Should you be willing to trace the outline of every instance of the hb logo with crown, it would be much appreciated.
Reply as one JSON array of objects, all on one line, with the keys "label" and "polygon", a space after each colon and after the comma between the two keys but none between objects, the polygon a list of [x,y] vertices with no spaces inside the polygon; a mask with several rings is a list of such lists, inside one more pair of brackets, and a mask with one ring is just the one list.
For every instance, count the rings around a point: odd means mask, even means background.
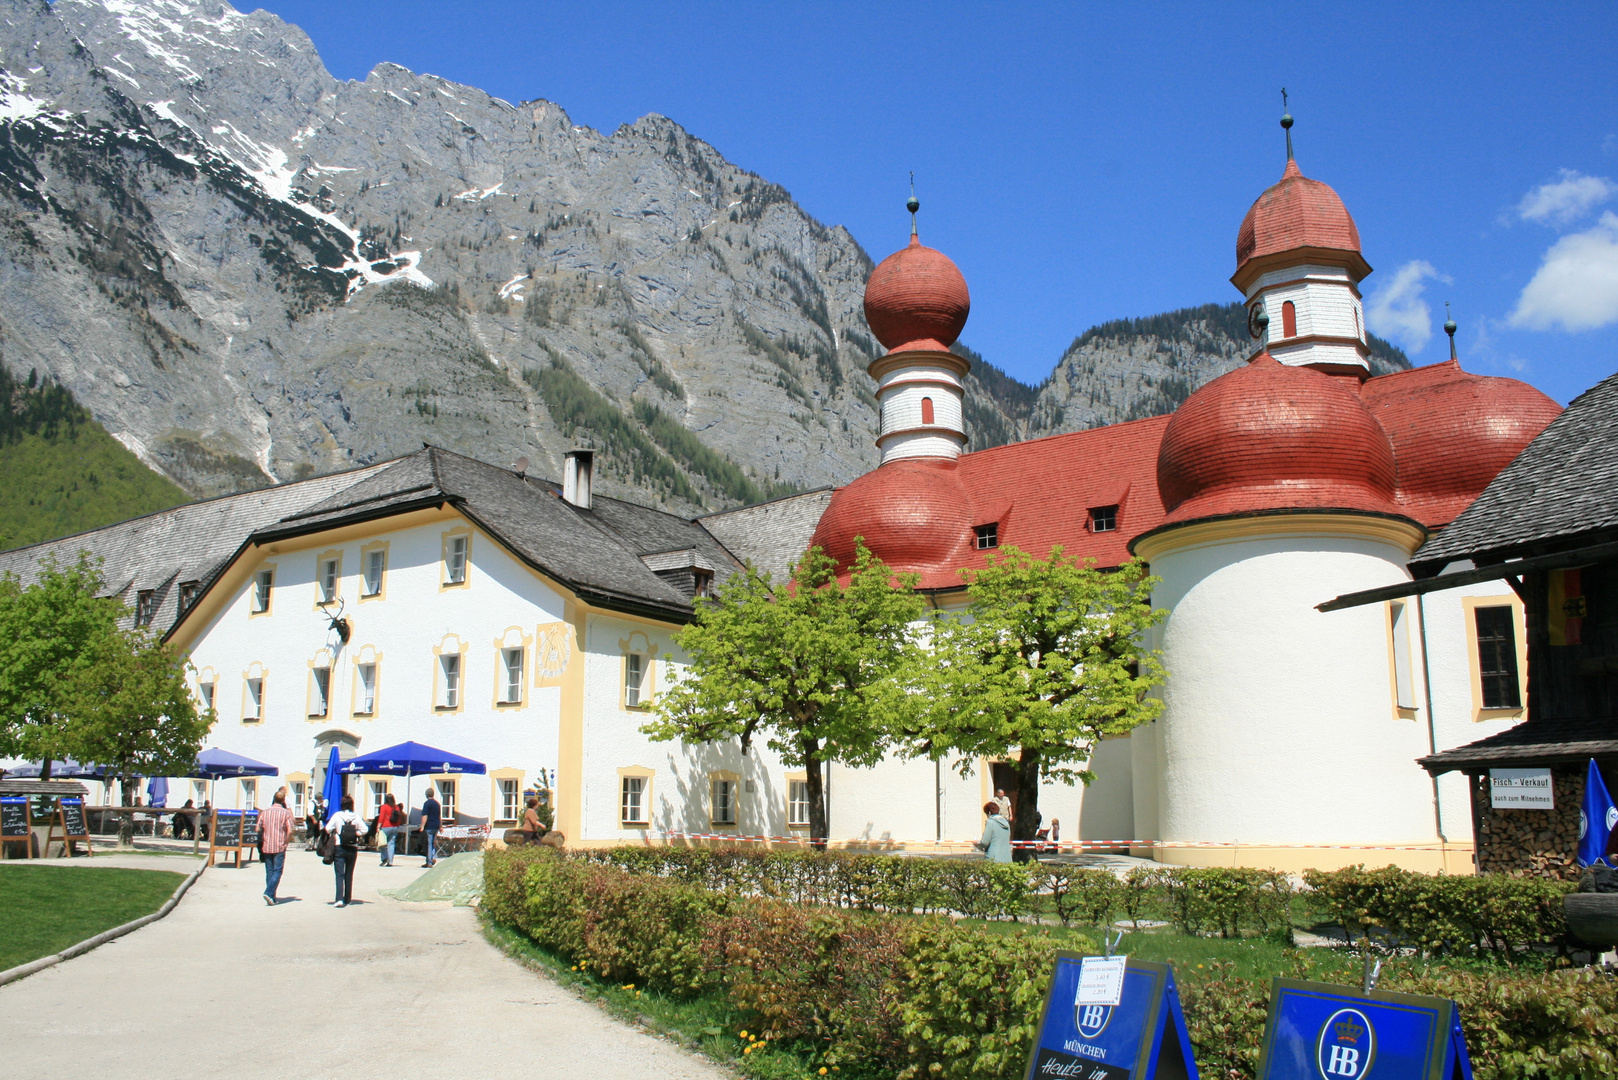
[{"label": "hb logo with crown", "polygon": [[1323,1080],[1361,1080],[1370,1068],[1375,1050],[1375,1034],[1370,1021],[1362,1011],[1349,1008],[1334,1012],[1322,1026],[1317,1041],[1317,1064]]}]

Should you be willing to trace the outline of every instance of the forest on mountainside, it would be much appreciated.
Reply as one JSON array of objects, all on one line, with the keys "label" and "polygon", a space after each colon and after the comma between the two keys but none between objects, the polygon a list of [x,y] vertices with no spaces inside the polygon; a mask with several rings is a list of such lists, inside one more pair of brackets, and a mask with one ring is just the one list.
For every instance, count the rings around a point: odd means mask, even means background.
[{"label": "forest on mountainside", "polygon": [[0,363],[0,550],[21,546],[94,528],[173,506],[189,500],[182,490],[149,468],[101,427],[66,389],[32,371],[20,380]]}]

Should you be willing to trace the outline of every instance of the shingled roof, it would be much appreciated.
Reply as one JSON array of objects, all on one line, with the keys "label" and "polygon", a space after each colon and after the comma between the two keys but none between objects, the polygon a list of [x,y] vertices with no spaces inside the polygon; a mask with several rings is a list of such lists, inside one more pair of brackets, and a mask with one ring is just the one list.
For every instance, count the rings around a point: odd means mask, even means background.
[{"label": "shingled roof", "polygon": [[1418,759],[1418,763],[1434,775],[1453,770],[1476,771],[1493,767],[1538,767],[1582,763],[1591,757],[1618,761],[1618,718],[1604,718],[1537,719],[1462,746]]},{"label": "shingled roof", "polygon": [[177,621],[180,584],[208,581],[228,563],[247,535],[364,480],[386,466],[374,466],[187,504],[96,529],[0,553],[0,574],[11,573],[26,585],[37,579],[42,564],[53,556],[62,565],[72,564],[83,550],[101,559],[107,595],[119,597],[133,606],[138,592],[152,589],[156,604],[151,625],[167,629]]},{"label": "shingled roof", "polygon": [[740,566],[734,556],[699,523],[668,513],[596,494],[588,511],[562,500],[559,484],[488,464],[440,448],[429,447],[391,463],[366,478],[282,520],[253,532],[246,542],[261,544],[430,506],[451,505],[505,545],[519,559],[588,600],[621,610],[685,622],[693,608],[687,594],[651,570],[642,557],[676,551],[695,551],[721,582]]},{"label": "shingled roof", "polygon": [[1613,375],[1581,395],[1487,486],[1474,502],[1448,526],[1417,550],[1411,564],[1418,577],[1434,573],[1449,563],[1486,555],[1492,559],[1537,553],[1582,542],[1618,528],[1618,375]]}]

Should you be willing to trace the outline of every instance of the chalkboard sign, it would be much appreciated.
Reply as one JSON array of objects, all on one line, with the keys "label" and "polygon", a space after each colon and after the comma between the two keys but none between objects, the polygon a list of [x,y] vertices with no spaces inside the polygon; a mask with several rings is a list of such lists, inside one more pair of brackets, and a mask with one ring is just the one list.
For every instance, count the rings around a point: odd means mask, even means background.
[{"label": "chalkboard sign", "polygon": [[72,839],[88,839],[89,835],[82,798],[61,798],[59,802],[65,837]]},{"label": "chalkboard sign", "polygon": [[1258,1074],[1261,1080],[1361,1080],[1374,1070],[1375,1080],[1471,1080],[1472,1073],[1457,1007],[1448,999],[1375,991],[1364,993],[1352,987],[1276,978],[1274,985]]},{"label": "chalkboard sign", "polygon": [[32,833],[27,796],[6,796],[0,798],[0,836],[8,838],[27,838]]},{"label": "chalkboard sign", "polygon": [[237,810],[217,810],[215,814],[211,843],[212,848],[239,849],[242,841],[243,813]]},{"label": "chalkboard sign", "polygon": [[[1027,1080],[1149,1080],[1153,1078],[1197,1080],[1198,1076],[1171,966],[1122,958],[1086,957],[1063,951],[1058,956],[1026,1074]],[[1085,969],[1085,960],[1122,963],[1122,979],[1113,978],[1114,1004],[1093,1000],[1087,992],[1092,984]],[[1081,973],[1086,976],[1081,992]]]},{"label": "chalkboard sign", "polygon": [[238,866],[244,856],[249,862],[257,849],[260,841],[259,832],[260,817],[258,810],[246,811],[243,817],[241,846],[238,856]]}]

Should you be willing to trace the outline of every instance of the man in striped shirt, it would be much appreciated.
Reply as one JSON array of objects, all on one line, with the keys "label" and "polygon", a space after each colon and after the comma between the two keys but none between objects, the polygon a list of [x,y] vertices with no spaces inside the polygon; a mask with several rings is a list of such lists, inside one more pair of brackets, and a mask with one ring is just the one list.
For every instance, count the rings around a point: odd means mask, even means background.
[{"label": "man in striped shirt", "polygon": [[260,814],[261,851],[266,874],[266,884],[264,899],[267,906],[274,906],[277,902],[276,893],[282,874],[286,852],[294,830],[294,821],[292,813],[286,804],[287,790],[284,786],[275,793],[272,805]]}]

